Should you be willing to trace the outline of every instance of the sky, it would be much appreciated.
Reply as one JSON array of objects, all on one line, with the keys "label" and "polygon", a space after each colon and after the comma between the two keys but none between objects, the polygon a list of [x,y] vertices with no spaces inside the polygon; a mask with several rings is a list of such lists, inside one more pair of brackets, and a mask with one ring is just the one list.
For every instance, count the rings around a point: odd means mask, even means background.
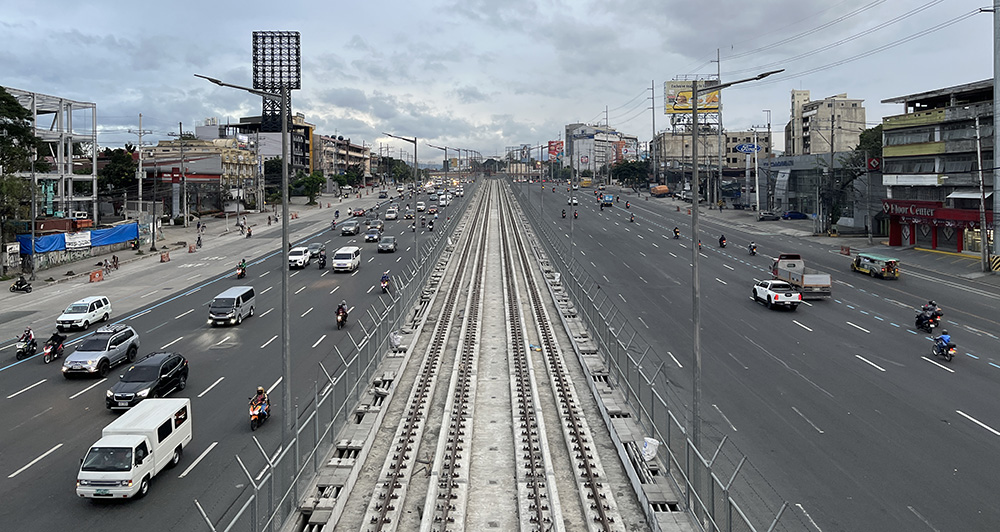
[{"label": "sky", "polygon": [[[645,142],[652,137],[654,117],[657,131],[670,128],[669,117],[663,113],[664,81],[720,73],[724,83],[782,67],[786,72],[723,91],[723,123],[726,130],[766,129],[769,109],[772,131],[781,132],[790,117],[790,90],[807,89],[814,100],[841,93],[865,100],[868,128],[878,124],[883,116],[903,113],[901,104],[880,104],[883,99],[992,78],[993,14],[975,12],[992,0],[758,0],[754,2],[647,0],[426,0],[358,2],[192,2],[49,1],[42,3],[0,0],[0,85],[97,104],[100,146],[118,147],[137,142],[138,114],[143,114],[144,145],[165,139],[183,122],[185,132],[213,117],[223,123],[261,114],[261,98],[193,77],[200,73],[237,85],[252,86],[252,31],[300,31],[303,89],[292,91],[292,108],[322,133],[412,153],[412,144],[388,138],[385,133],[418,138],[420,163],[440,163],[444,154],[426,143],[478,151],[485,157],[505,154],[505,148],[560,139],[567,123],[605,124]],[[783,137],[775,134],[775,149],[782,148]]]}]

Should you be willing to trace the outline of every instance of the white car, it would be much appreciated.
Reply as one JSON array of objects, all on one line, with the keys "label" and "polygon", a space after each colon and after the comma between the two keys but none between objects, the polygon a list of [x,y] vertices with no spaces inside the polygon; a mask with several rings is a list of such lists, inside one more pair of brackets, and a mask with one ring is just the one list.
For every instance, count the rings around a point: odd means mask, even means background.
[{"label": "white car", "polygon": [[307,247],[302,246],[296,247],[289,251],[288,258],[290,268],[303,268],[309,265],[310,261],[310,254]]},{"label": "white car", "polygon": [[753,287],[752,294],[754,300],[765,303],[767,307],[772,309],[776,306],[784,306],[794,311],[802,301],[801,293],[787,281],[771,279],[757,282]]},{"label": "white car", "polygon": [[106,296],[90,296],[82,299],[68,306],[62,314],[56,319],[56,326],[59,332],[69,329],[80,328],[85,330],[89,328],[90,324],[108,320],[112,312],[112,304]]},{"label": "white car", "polygon": [[394,208],[391,208],[386,211],[385,216],[385,220],[396,220],[398,217],[398,210]]},{"label": "white car", "polygon": [[416,204],[416,208],[417,212],[423,212],[426,210],[426,206],[424,202],[419,200]]},{"label": "white car", "polygon": [[568,200],[568,205],[579,205],[579,199],[574,196],[575,197],[570,197]]}]

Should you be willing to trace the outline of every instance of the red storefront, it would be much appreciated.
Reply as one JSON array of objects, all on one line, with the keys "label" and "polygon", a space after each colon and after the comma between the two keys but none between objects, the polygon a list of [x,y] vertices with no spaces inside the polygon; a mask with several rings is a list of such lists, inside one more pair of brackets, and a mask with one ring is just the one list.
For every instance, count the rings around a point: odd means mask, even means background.
[{"label": "red storefront", "polygon": [[[964,250],[971,235],[965,234],[973,231],[976,235],[973,242],[978,242],[979,224],[980,215],[978,210],[966,209],[944,208],[942,202],[928,201],[885,199],[883,203],[883,211],[890,217],[889,232],[889,246],[918,246],[960,252]],[[987,210],[986,221],[988,226],[992,225],[992,211]]]}]

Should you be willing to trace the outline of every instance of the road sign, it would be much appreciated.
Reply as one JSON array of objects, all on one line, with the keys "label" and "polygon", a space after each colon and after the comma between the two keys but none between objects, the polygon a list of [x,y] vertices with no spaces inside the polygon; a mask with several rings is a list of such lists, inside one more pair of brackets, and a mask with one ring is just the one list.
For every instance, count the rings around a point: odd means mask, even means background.
[{"label": "road sign", "polygon": [[867,162],[869,171],[881,171],[881,158],[869,158]]},{"label": "road sign", "polygon": [[761,151],[761,146],[755,144],[749,143],[744,143],[736,146],[735,149],[740,152],[750,154],[748,153],[753,153]]}]

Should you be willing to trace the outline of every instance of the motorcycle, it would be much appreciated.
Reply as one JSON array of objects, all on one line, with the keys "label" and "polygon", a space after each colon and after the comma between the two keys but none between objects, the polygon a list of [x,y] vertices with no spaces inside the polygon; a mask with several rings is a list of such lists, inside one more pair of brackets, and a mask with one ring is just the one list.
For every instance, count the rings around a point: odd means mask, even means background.
[{"label": "motorcycle", "polygon": [[433,227],[434,227],[433,221],[432,221],[428,223],[428,229],[429,231],[433,231]]},{"label": "motorcycle", "polygon": [[339,312],[336,316],[337,322],[337,326],[338,330],[343,328],[346,324],[347,316],[347,312]]},{"label": "motorcycle", "polygon": [[381,287],[382,293],[387,293],[388,289],[388,284],[390,283],[386,280],[382,280],[380,284],[381,284]]},{"label": "motorcycle", "polygon": [[627,201],[626,204],[626,209],[630,209],[630,202]]},{"label": "motorcycle", "polygon": [[20,341],[16,342],[16,360],[22,360],[36,354],[37,346],[35,339],[28,342]]},{"label": "motorcycle", "polygon": [[269,405],[262,401],[255,403],[251,397],[249,410],[250,418],[250,425],[251,431],[255,431],[260,426],[269,418]]},{"label": "motorcycle", "polygon": [[679,239],[680,237],[680,232],[678,231],[674,231],[674,239]]},{"label": "motorcycle", "polygon": [[10,292],[22,291],[26,293],[31,293],[32,289],[31,285],[29,282],[19,278],[10,287]]},{"label": "motorcycle", "polygon": [[941,313],[932,311],[917,311],[915,319],[915,326],[918,330],[922,330],[928,333],[932,333],[933,329],[940,325],[940,321]]},{"label": "motorcycle", "polygon": [[724,239],[720,239],[719,244],[720,248],[724,248],[726,247],[727,241]]},{"label": "motorcycle", "polygon": [[630,216],[630,223],[634,223],[634,214],[633,214],[631,215]]},{"label": "motorcycle", "polygon": [[50,363],[53,359],[58,358],[64,354],[64,343],[65,337],[59,335],[55,335],[47,341],[43,347],[43,362],[46,364]]},{"label": "motorcycle", "polygon": [[575,220],[576,219],[578,218],[578,212],[576,211],[574,211],[573,215]]},{"label": "motorcycle", "polygon": [[562,218],[566,219],[566,213],[564,209],[562,212]]},{"label": "motorcycle", "polygon": [[326,256],[324,255],[320,255],[318,261],[318,268],[323,270],[326,266]]},{"label": "motorcycle", "polygon": [[755,256],[757,254],[757,250],[756,245],[750,245],[748,249],[749,253],[751,256]]},{"label": "motorcycle", "polygon": [[932,339],[933,344],[931,352],[932,356],[937,357],[942,357],[947,361],[951,361],[956,353],[957,348],[956,344],[950,342],[945,346],[941,346],[938,340]]},{"label": "motorcycle", "polygon": [[236,269],[236,278],[239,279],[243,279],[246,275],[246,268],[244,267],[238,266]]}]

